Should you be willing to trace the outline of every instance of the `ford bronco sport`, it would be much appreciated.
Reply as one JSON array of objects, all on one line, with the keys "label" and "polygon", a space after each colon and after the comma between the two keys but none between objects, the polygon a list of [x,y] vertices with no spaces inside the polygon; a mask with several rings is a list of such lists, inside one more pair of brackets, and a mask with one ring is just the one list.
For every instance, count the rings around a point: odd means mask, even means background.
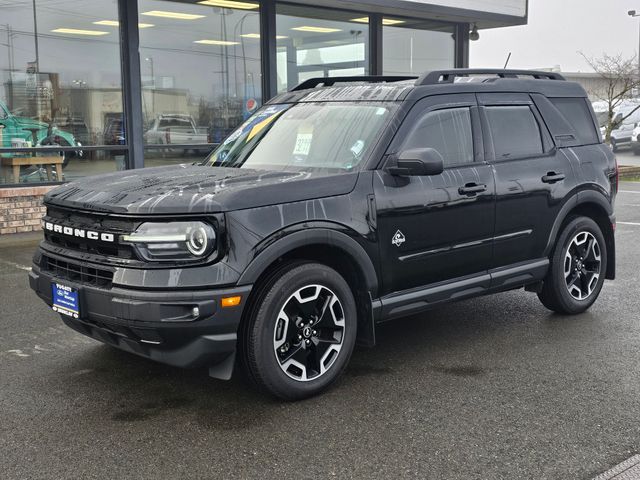
[{"label": "ford bronco sport", "polygon": [[208,368],[211,377],[230,379],[237,357],[259,387],[282,399],[297,399],[316,394],[334,382],[346,366],[356,343],[374,346],[376,323],[424,311],[445,302],[519,288],[536,293],[546,307],[561,314],[578,314],[593,305],[606,279],[615,278],[614,201],[617,189],[617,163],[611,149],[602,143],[592,108],[583,89],[553,72],[462,69],[430,72],[420,77],[375,77],[311,79],[270,101],[236,130],[202,163],[119,172],[71,182],[52,190],[45,198],[44,238],[35,255],[29,284],[74,330],[111,345],[170,365]]}]

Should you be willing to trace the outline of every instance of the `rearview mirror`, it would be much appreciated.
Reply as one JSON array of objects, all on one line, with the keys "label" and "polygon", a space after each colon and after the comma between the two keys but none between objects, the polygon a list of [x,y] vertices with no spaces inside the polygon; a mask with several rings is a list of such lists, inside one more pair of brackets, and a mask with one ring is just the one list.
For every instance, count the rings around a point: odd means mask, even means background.
[{"label": "rearview mirror", "polygon": [[444,162],[443,158],[439,152],[432,148],[417,148],[402,151],[398,156],[397,165],[388,169],[389,173],[393,175],[404,176],[419,176],[436,175],[442,173],[444,169]]}]

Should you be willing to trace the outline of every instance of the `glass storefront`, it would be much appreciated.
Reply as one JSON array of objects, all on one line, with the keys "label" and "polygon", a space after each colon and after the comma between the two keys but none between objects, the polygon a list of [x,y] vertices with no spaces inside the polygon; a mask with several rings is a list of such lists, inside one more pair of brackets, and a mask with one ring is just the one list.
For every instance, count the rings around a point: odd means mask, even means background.
[{"label": "glass storefront", "polygon": [[455,50],[455,29],[453,25],[432,21],[386,17],[382,19],[383,27],[383,74],[388,75],[419,75],[429,70],[452,68],[454,64]]},{"label": "glass storefront", "polygon": [[[282,2],[262,9],[258,0],[22,0],[0,4],[0,186],[53,183],[140,165],[151,166],[200,160],[261,105],[267,92],[283,92],[310,78],[375,74],[419,74],[427,70],[455,66],[455,24],[398,17],[382,17],[381,37],[370,23],[381,19],[363,12],[334,9]],[[144,141],[144,159],[128,144],[126,131]],[[137,35],[130,36],[131,29],[121,29],[120,21],[137,24]],[[374,44],[381,40],[382,52],[373,52]],[[123,95],[124,84],[133,96]],[[134,68],[127,54],[133,52]]]},{"label": "glass storefront", "polygon": [[[227,134],[255,111],[262,104],[261,83],[259,5],[255,2],[204,0],[197,4],[162,0],[138,0],[140,28],[140,61],[145,151],[145,165],[152,166],[201,158],[212,149],[211,144],[219,143]],[[172,144],[183,146],[168,147]]]},{"label": "glass storefront", "polygon": [[277,63],[277,91],[283,92],[310,78],[368,74],[369,37],[368,16],[358,13],[315,8],[278,3],[276,21]]},{"label": "glass storefront", "polygon": [[[53,2],[41,0],[14,2],[1,2],[0,7],[0,148],[28,148],[44,146],[78,147],[109,144],[111,118],[121,118],[123,113],[117,2],[113,0],[60,0]],[[0,154],[0,184],[33,184],[73,179],[89,174],[111,171],[124,167],[124,152],[87,151],[61,152],[50,148],[48,152],[36,153],[26,151]]]}]

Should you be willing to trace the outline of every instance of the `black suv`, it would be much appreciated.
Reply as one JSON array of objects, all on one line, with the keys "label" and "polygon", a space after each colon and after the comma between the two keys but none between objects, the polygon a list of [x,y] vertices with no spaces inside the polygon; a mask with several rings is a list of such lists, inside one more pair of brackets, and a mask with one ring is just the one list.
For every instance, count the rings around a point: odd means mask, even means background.
[{"label": "black suv", "polygon": [[181,165],[122,172],[74,181],[51,191],[45,198],[44,239],[35,255],[30,285],[72,328],[105,343],[161,362],[184,367],[207,367],[212,377],[229,379],[238,358],[258,386],[285,400],[311,396],[331,385],[345,368],[356,343],[374,346],[377,323],[420,312],[445,302],[523,287],[537,293],[544,306],[563,315],[583,312],[597,299],[605,279],[615,278],[614,199],[617,189],[617,164],[611,149],[602,143],[585,90],[552,72],[466,69],[429,72],[419,78],[379,77],[312,79],[270,101],[229,136],[201,165]]}]

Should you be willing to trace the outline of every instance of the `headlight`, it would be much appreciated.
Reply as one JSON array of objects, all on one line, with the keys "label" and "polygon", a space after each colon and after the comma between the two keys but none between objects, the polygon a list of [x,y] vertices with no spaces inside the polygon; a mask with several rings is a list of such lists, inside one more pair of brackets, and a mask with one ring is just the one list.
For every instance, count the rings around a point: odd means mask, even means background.
[{"label": "headlight", "polygon": [[214,251],[216,243],[216,233],[212,226],[204,222],[195,221],[191,222],[147,223],[140,225],[134,233],[121,236],[121,242],[133,244],[141,256],[147,261],[193,261],[205,258]]}]

